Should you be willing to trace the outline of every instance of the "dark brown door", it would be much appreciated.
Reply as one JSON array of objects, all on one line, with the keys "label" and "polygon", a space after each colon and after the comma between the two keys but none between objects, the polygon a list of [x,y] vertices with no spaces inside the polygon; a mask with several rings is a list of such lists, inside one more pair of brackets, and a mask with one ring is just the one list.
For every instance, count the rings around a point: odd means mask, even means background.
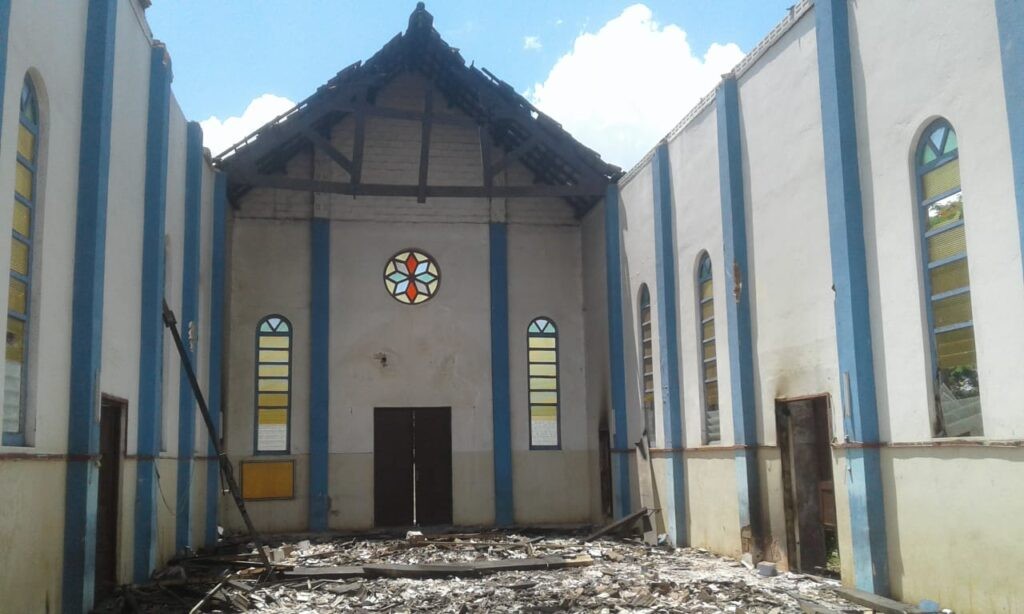
[{"label": "dark brown door", "polygon": [[110,595],[117,586],[117,539],[120,471],[123,403],[104,398],[101,407],[100,434],[100,462],[98,488],[95,570],[95,593],[97,602]]},{"label": "dark brown door", "polygon": [[374,506],[376,527],[452,524],[452,485],[451,418],[449,408],[428,408],[416,409],[376,408],[374,419]]},{"label": "dark brown door", "polygon": [[414,512],[413,493],[414,489],[413,456],[414,445],[413,430],[413,413],[408,409],[377,408],[374,415],[374,514],[376,526],[410,526],[414,524]]},{"label": "dark brown door", "polygon": [[451,426],[450,408],[445,408],[413,410],[414,422],[414,462],[416,487],[415,500],[415,519],[417,525],[424,526],[451,525],[452,521],[452,481]]},{"label": "dark brown door", "polygon": [[838,542],[836,530],[836,510],[833,483],[828,404],[827,396],[780,403],[777,414],[778,438],[782,455],[789,566],[799,571],[828,575],[838,575]]}]

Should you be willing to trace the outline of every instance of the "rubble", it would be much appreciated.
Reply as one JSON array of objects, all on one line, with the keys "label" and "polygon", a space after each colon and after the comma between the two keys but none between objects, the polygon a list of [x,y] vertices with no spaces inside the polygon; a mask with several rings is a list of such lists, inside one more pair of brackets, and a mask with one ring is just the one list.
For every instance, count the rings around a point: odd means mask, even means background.
[{"label": "rubble", "polygon": [[[201,556],[175,561],[172,573],[150,585],[126,587],[97,612],[258,612],[268,614],[349,611],[402,613],[425,612],[558,612],[573,611],[612,612],[679,612],[749,614],[781,614],[785,612],[860,612],[864,609],[834,594],[839,582],[785,572],[768,578],[738,562],[697,549],[676,549],[646,546],[639,538],[584,540],[584,535],[526,535],[496,531],[476,534],[410,534],[407,538],[325,537],[284,544],[267,552],[278,571],[268,576],[258,562],[256,551]],[[372,570],[440,569],[456,569],[443,577],[387,577]],[[574,561],[572,566],[507,570],[547,560]],[[488,568],[488,575],[476,577],[465,569]],[[353,570],[351,575],[333,576],[331,569]]]}]

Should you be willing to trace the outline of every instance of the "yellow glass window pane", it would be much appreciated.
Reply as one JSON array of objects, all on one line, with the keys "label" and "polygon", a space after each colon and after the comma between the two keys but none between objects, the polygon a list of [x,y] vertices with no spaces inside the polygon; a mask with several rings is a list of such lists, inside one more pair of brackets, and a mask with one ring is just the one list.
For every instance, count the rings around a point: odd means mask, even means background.
[{"label": "yellow glass window pane", "polygon": [[702,340],[706,340],[711,339],[715,337],[715,324],[713,319],[702,325]]},{"label": "yellow glass window pane", "polygon": [[704,373],[704,380],[717,380],[718,375],[717,368],[717,361],[713,361],[705,364]]},{"label": "yellow glass window pane", "polygon": [[288,393],[262,393],[258,395],[258,406],[261,408],[271,408],[288,407]]},{"label": "yellow glass window pane", "polygon": [[9,286],[9,302],[8,307],[9,311],[13,311],[19,313],[26,314],[27,302],[27,286],[22,282],[10,277]]},{"label": "yellow glass window pane", "polygon": [[936,335],[936,350],[940,369],[953,369],[957,367],[966,367],[972,369],[976,369],[977,364],[975,346],[974,331],[972,326],[962,329]]},{"label": "yellow glass window pane", "polygon": [[960,185],[960,167],[959,158],[925,174],[922,179],[923,193],[924,200],[930,199],[943,193],[953,189]]},{"label": "yellow glass window pane", "polygon": [[972,320],[972,313],[970,292],[933,302],[933,310],[934,324],[936,328],[967,322]]},{"label": "yellow glass window pane", "polygon": [[272,425],[283,425],[287,424],[288,416],[287,410],[283,409],[260,409],[258,415],[259,425],[263,426]]},{"label": "yellow glass window pane", "polygon": [[718,402],[718,385],[716,381],[705,385],[705,403],[709,406],[717,406]]},{"label": "yellow glass window pane", "polygon": [[289,381],[286,379],[277,379],[261,378],[258,383],[258,390],[261,392],[287,392],[289,388]]},{"label": "yellow glass window pane", "polygon": [[935,230],[947,225],[957,222],[963,219],[963,196],[961,191],[950,196],[940,200],[928,206],[926,212],[927,217],[926,228],[929,231]]},{"label": "yellow glass window pane", "polygon": [[529,376],[544,376],[553,377],[557,375],[557,365],[553,364],[529,364]]},{"label": "yellow glass window pane", "polygon": [[557,392],[537,391],[531,391],[530,396],[530,404],[557,404],[558,400]]},{"label": "yellow glass window pane", "polygon": [[653,373],[653,358],[649,356],[645,357],[642,364],[644,373]]},{"label": "yellow glass window pane", "polygon": [[23,363],[25,356],[25,326],[23,321],[9,317],[7,324],[6,359],[8,362],[19,363]]},{"label": "yellow glass window pane", "polygon": [[539,363],[553,363],[557,362],[557,352],[549,350],[529,350],[529,361]]},{"label": "yellow glass window pane", "polygon": [[968,272],[967,259],[963,259],[935,268],[930,271],[931,292],[934,295],[969,286],[969,276]]},{"label": "yellow glass window pane", "polygon": [[16,201],[14,205],[13,226],[14,230],[23,236],[28,237],[31,231],[31,210],[26,206],[20,202]]},{"label": "yellow glass window pane", "polygon": [[714,306],[713,301],[710,301],[701,305],[701,320],[706,320],[706,319],[714,317]]},{"label": "yellow glass window pane", "polygon": [[933,262],[959,254],[966,251],[965,227],[962,225],[958,227],[938,234],[927,239],[928,243],[929,261]]},{"label": "yellow glass window pane", "polygon": [[31,201],[33,197],[33,175],[31,170],[19,162],[16,165],[16,192],[24,198]]},{"label": "yellow glass window pane", "polygon": [[702,355],[704,360],[712,359],[716,357],[716,350],[714,342],[708,342],[703,344],[703,348]]},{"label": "yellow glass window pane", "polygon": [[290,342],[290,338],[287,336],[261,335],[259,339],[259,344],[260,348],[269,349],[279,349],[277,348],[285,349],[289,348]]},{"label": "yellow glass window pane", "polygon": [[22,125],[19,125],[18,148],[18,152],[21,156],[29,161],[34,163],[35,159],[35,135]]},{"label": "yellow glass window pane", "polygon": [[555,349],[557,341],[555,337],[547,337],[529,336],[529,347],[535,349]]},{"label": "yellow glass window pane", "polygon": [[557,378],[530,378],[530,390],[557,390]]},{"label": "yellow glass window pane", "polygon": [[557,417],[557,408],[552,406],[531,406],[531,417],[534,419],[542,419],[555,420]]},{"label": "yellow glass window pane", "polygon": [[11,246],[11,270],[24,276],[27,276],[29,271],[29,248],[27,244],[16,239],[12,239]]},{"label": "yellow glass window pane", "polygon": [[242,461],[241,467],[242,496],[246,500],[288,499],[294,498],[294,461],[266,462],[250,462]]},{"label": "yellow glass window pane", "polygon": [[259,377],[288,377],[289,373],[289,366],[285,364],[286,365],[259,365],[258,372]]},{"label": "yellow glass window pane", "polygon": [[287,363],[289,359],[289,351],[285,350],[260,350],[259,355],[259,361],[262,363]]},{"label": "yellow glass window pane", "polygon": [[708,280],[701,283],[700,292],[700,296],[701,300],[709,299],[713,297],[713,284],[711,280]]}]

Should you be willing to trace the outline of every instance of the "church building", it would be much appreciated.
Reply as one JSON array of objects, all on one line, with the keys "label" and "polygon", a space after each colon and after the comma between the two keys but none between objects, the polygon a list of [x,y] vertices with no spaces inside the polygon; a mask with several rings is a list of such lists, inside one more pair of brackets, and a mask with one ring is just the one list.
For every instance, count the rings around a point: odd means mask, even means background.
[{"label": "church building", "polygon": [[224,481],[187,375],[162,318],[164,301],[172,312],[255,527],[264,534],[355,532],[414,527],[575,527],[603,524],[646,508],[666,546],[696,547],[801,573],[835,575],[844,585],[914,603],[929,599],[962,613],[1024,610],[1024,521],[1024,258],[1024,4],[1016,0],[799,0],[757,46],[629,170],[608,163],[508,84],[443,41],[422,1],[377,54],[343,69],[298,105],[216,157],[202,147],[201,127],[185,118],[174,97],[172,59],[145,22],[149,0],[0,0],[0,189],[14,196],[0,213],[0,253],[11,252],[8,312],[0,476],[0,612],[84,612],[120,583],[143,582],[173,557],[246,530]]}]

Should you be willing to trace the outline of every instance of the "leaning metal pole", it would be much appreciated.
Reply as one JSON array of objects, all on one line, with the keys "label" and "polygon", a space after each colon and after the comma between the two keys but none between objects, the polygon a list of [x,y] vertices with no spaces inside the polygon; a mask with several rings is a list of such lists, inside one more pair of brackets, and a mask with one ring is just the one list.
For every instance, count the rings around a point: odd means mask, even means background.
[{"label": "leaning metal pole", "polygon": [[198,383],[190,358],[185,349],[178,329],[175,315],[164,299],[163,304],[163,320],[165,325],[170,331],[200,410],[205,423],[210,440],[215,449],[222,473],[228,486],[230,492],[246,526],[249,534],[255,543],[260,558],[268,573],[272,570],[272,565],[264,548],[263,540],[256,530],[247,511],[230,462],[221,446],[203,394]]}]

